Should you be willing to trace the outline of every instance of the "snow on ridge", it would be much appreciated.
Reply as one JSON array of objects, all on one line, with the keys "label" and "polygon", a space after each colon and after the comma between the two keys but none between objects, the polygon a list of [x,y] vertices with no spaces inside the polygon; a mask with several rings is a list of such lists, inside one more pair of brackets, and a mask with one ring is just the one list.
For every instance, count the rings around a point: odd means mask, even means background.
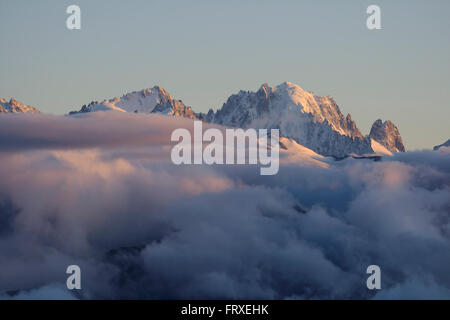
[{"label": "snow on ridge", "polygon": [[211,111],[204,117],[208,121],[233,127],[252,128],[279,128],[281,136],[292,138],[299,143],[323,155],[329,156],[342,157],[351,153],[362,154],[373,152],[369,141],[363,137],[350,115],[344,116],[333,98],[316,96],[314,93],[306,91],[291,82],[285,82],[275,87],[271,87],[266,84],[262,85],[257,92],[243,91],[229,97],[226,103],[215,113]]},{"label": "snow on ridge", "polygon": [[9,102],[4,99],[0,98],[0,113],[40,113],[40,111],[32,106],[26,105],[12,98],[11,98]]},{"label": "snow on ridge", "polygon": [[83,105],[79,111],[73,111],[68,114],[72,114],[101,111],[114,111],[134,113],[158,113],[168,115],[180,116],[195,119],[196,116],[191,107],[184,105],[181,100],[173,99],[168,92],[159,86],[154,86],[154,87],[128,93],[119,98],[117,97],[107,100],[107,99],[100,103],[94,101],[87,105]]},{"label": "snow on ridge", "polygon": [[[349,114],[345,117],[335,100],[330,96],[319,96],[291,82],[286,81],[274,87],[264,84],[255,92],[241,90],[236,94],[231,95],[219,110],[215,112],[211,109],[206,115],[201,113],[197,114],[180,100],[173,99],[168,92],[159,86],[126,93],[121,96],[103,100],[102,102],[94,101],[87,105],[83,105],[79,111],[73,111],[68,114],[104,111],[111,111],[131,113],[157,113],[165,115],[184,117],[222,125],[230,127],[249,128],[280,129],[280,136],[292,139],[297,143],[321,155],[342,158],[351,154],[362,155],[377,152],[388,154],[392,151],[397,152],[404,150],[399,131],[391,121],[383,122],[376,120],[369,136],[364,137]],[[0,99],[0,112],[40,112],[36,109],[19,103],[13,99],[8,103],[5,99]]]}]

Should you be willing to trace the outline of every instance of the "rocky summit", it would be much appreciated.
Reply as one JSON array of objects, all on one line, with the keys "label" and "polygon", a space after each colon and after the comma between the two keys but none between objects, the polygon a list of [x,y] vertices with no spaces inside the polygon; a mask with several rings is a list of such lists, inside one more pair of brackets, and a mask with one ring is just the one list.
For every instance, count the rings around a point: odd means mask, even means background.
[{"label": "rocky summit", "polygon": [[398,129],[392,122],[388,120],[383,123],[381,119],[377,119],[372,126],[369,136],[371,138],[378,142],[385,147],[390,151],[399,152],[405,152],[405,148],[403,144],[401,136]]}]

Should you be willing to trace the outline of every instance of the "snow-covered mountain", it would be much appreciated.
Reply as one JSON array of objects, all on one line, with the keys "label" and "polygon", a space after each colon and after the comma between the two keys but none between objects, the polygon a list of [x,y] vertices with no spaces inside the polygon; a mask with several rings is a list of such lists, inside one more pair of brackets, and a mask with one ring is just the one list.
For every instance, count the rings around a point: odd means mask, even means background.
[{"label": "snow-covered mountain", "polygon": [[450,140],[449,138],[446,142],[440,145],[435,146],[433,149],[434,150],[438,150],[442,147],[450,147]]},{"label": "snow-covered mountain", "polygon": [[125,94],[120,98],[114,98],[100,102],[94,101],[87,105],[85,105],[78,111],[73,111],[68,114],[72,114],[100,111],[116,111],[123,112],[146,113],[158,113],[185,117],[193,119],[197,118],[191,107],[184,105],[182,101],[173,99],[168,92],[156,85],[155,87]]},{"label": "snow-covered mountain", "polygon": [[369,136],[371,138],[378,142],[390,151],[399,152],[405,152],[405,148],[402,141],[398,128],[390,121],[388,120],[383,123],[381,119],[377,119],[372,126]]},{"label": "snow-covered mountain", "polygon": [[[94,101],[81,107],[80,111],[71,111],[70,115],[81,113],[101,111],[111,111],[137,113],[157,113],[184,117],[192,119],[197,119],[226,126],[245,128],[262,128],[269,129],[278,128],[281,136],[291,139],[301,146],[309,149],[318,154],[342,158],[352,154],[359,155],[366,155],[376,153],[386,155],[392,152],[405,152],[400,134],[396,126],[390,120],[383,122],[379,120],[375,121],[368,136],[363,136],[350,115],[344,116],[335,100],[329,96],[318,96],[311,92],[305,91],[297,85],[289,82],[285,82],[275,87],[271,87],[264,83],[256,92],[244,91],[231,95],[217,112],[211,110],[206,114],[197,114],[180,100],[173,99],[168,92],[159,86],[134,92],[128,93],[119,98],[106,99],[101,102]],[[13,99],[9,103],[0,98],[0,112],[40,112],[36,109],[22,104]]]},{"label": "snow-covered mountain", "polygon": [[[297,85],[289,82],[285,82],[275,87],[270,87],[266,84],[262,85],[257,92],[242,91],[229,97],[226,103],[215,113],[211,110],[205,115],[203,114],[199,116],[206,121],[228,126],[247,128],[279,128],[281,136],[291,138],[300,144],[320,154],[327,156],[344,157],[350,154],[369,154],[374,152],[371,138],[363,136],[350,115],[344,116],[333,98],[328,96],[322,97],[304,90]],[[385,135],[376,135],[376,129],[372,138],[391,151],[403,151],[400,137],[397,130],[387,131]],[[390,121],[388,126],[391,130]]]},{"label": "snow-covered mountain", "polygon": [[0,98],[0,113],[39,113],[41,112],[37,109],[33,107],[26,105],[23,104],[16,100],[12,98],[11,98],[9,102],[7,100]]}]

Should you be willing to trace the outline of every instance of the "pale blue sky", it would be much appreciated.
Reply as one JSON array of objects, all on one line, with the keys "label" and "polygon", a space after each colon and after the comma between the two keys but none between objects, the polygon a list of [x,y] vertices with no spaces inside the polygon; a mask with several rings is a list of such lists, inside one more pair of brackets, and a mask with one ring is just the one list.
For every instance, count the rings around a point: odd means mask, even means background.
[{"label": "pale blue sky", "polygon": [[[101,100],[160,84],[175,98],[181,99],[197,111],[219,108],[229,95],[240,90],[256,90],[264,81],[274,86],[284,81],[291,81],[316,94],[333,96],[345,114],[349,112],[366,135],[373,121],[379,118],[392,120],[399,128],[408,149],[429,148],[450,138],[449,120],[450,116],[450,0],[391,1],[367,0],[251,1],[182,1],[42,0],[38,1],[0,0],[0,38],[2,46],[0,57],[0,97],[7,98],[13,97],[24,103],[32,105],[46,113],[63,114],[93,100]],[[82,31],[66,30],[66,7],[71,4],[78,4],[82,11]],[[381,8],[382,30],[370,31],[366,28],[366,7],[377,3]]]}]

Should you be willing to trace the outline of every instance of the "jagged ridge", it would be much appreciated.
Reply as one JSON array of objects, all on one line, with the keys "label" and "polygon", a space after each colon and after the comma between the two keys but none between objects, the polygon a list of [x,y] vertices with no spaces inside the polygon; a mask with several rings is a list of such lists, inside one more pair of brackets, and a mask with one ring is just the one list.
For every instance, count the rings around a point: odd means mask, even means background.
[{"label": "jagged ridge", "polygon": [[389,120],[388,120],[383,123],[381,119],[377,119],[373,124],[370,132],[369,137],[375,140],[385,147],[390,151],[399,152],[405,152],[405,148],[402,141],[398,128]]},{"label": "jagged ridge", "polygon": [[274,88],[270,87],[266,84],[262,85],[257,92],[241,91],[237,94],[230,96],[222,108],[215,113],[211,110],[205,115],[199,117],[207,121],[228,126],[247,128],[279,128],[281,136],[289,137],[301,144],[323,155],[338,157],[343,157],[353,153],[358,154],[372,153],[370,138],[364,138],[349,114],[345,117],[332,97],[321,97],[309,92],[290,82],[286,82]]},{"label": "jagged ridge", "polygon": [[[375,121],[369,135],[364,138],[350,114],[344,116],[335,100],[329,96],[318,96],[311,92],[306,91],[291,82],[285,82],[273,88],[264,83],[257,92],[244,91],[231,95],[217,112],[210,110],[206,115],[201,113],[197,114],[180,100],[173,99],[168,92],[158,86],[125,94],[120,98],[114,98],[100,102],[94,101],[87,105],[82,106],[79,111],[71,111],[70,115],[81,113],[101,111],[111,111],[145,113],[158,113],[196,119],[227,126],[246,128],[261,128],[268,129],[279,128],[281,136],[293,139],[298,143],[322,155],[340,158],[353,154],[361,155],[374,153],[373,141],[377,142],[388,151],[404,152],[405,150],[398,128],[389,120],[384,123],[380,120]],[[0,98],[0,112],[40,112],[36,109],[22,104],[13,99],[9,103]]]},{"label": "jagged ridge", "polygon": [[9,102],[8,102],[4,99],[0,98],[0,113],[39,113],[41,112],[37,109],[33,107],[26,105],[25,105],[18,101],[12,98],[11,98]]},{"label": "jagged ridge", "polygon": [[197,118],[191,107],[187,106],[180,100],[176,100],[171,97],[169,93],[159,86],[155,86],[150,88],[125,94],[120,98],[106,99],[102,102],[94,101],[87,105],[83,105],[79,111],[73,111],[69,113],[71,115],[81,113],[100,111],[116,111],[123,112],[146,113],[160,113],[168,115],[172,115],[185,117],[193,119]]}]

